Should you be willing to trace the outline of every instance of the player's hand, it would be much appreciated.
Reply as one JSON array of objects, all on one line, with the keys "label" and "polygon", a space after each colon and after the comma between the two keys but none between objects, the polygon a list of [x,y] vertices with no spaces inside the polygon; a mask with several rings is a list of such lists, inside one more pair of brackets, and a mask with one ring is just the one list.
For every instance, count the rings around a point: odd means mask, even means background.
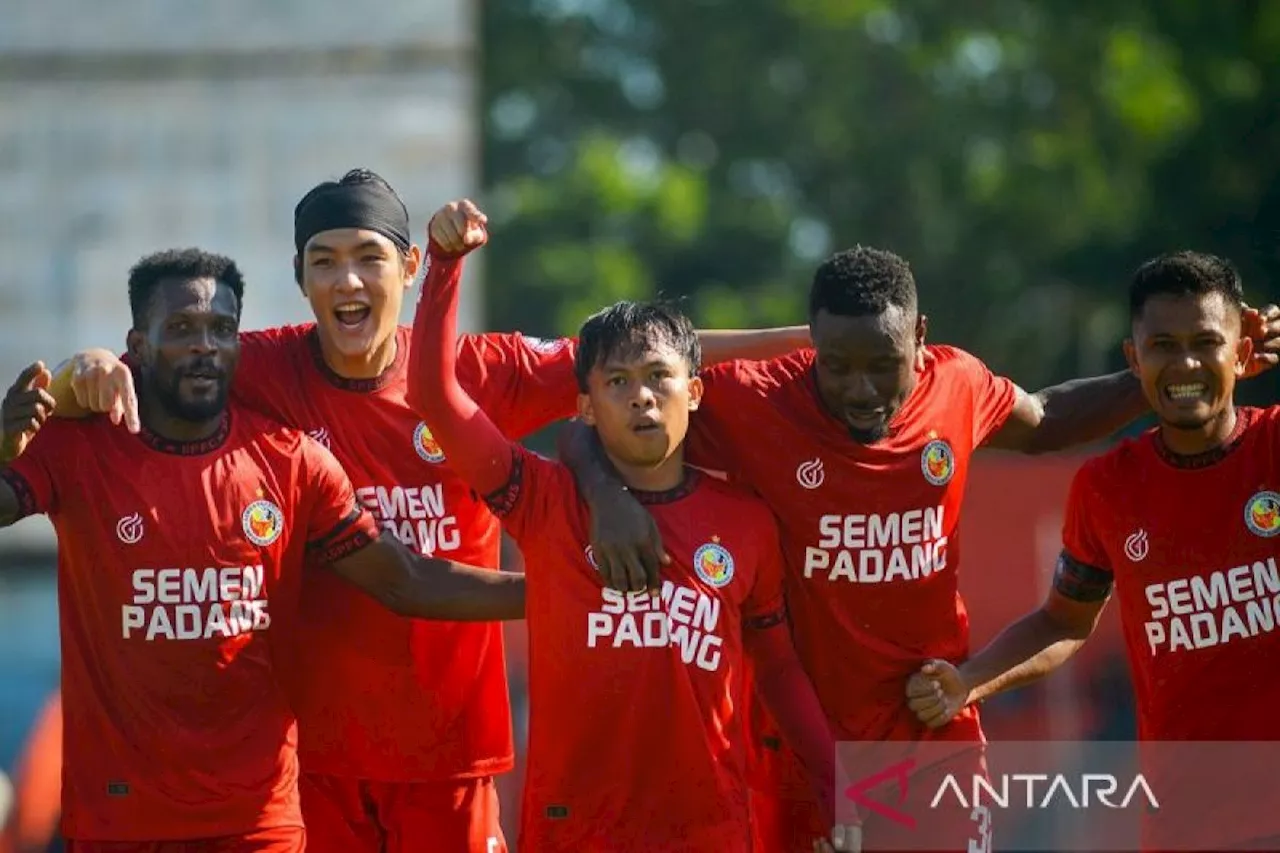
[{"label": "player's hand", "polygon": [[1244,334],[1253,339],[1254,351],[1244,374],[1245,378],[1254,377],[1280,363],[1280,308],[1272,303],[1257,309],[1245,306],[1242,317]]},{"label": "player's hand", "polygon": [[672,562],[662,543],[661,535],[653,517],[630,493],[620,490],[606,500],[596,499],[591,506],[592,526],[591,530],[592,556],[606,586],[621,592],[648,590],[657,595],[661,588],[661,567]]},{"label": "player's hand", "polygon": [[853,823],[853,825],[838,825],[833,828],[830,839],[819,839],[814,842],[813,848],[815,853],[861,853],[862,847],[862,827]]},{"label": "player's hand", "polygon": [[463,199],[446,204],[433,215],[428,226],[429,252],[439,257],[455,258],[463,256],[486,243],[488,238],[487,218],[471,200]]},{"label": "player's hand", "polygon": [[910,677],[907,683],[906,692],[908,706],[921,722],[931,728],[938,728],[950,722],[969,703],[970,691],[956,667],[944,660],[932,659],[925,662],[920,671]]},{"label": "player's hand", "polygon": [[89,412],[106,413],[114,425],[123,423],[131,433],[140,432],[140,422],[137,397],[132,372],[114,353],[104,349],[89,349],[77,353],[71,360],[70,386],[75,397],[76,403]]},{"label": "player's hand", "polygon": [[52,375],[42,362],[36,362],[26,368],[7,392],[0,407],[0,464],[7,463],[20,456],[53,412],[56,403],[48,389],[52,381]]}]

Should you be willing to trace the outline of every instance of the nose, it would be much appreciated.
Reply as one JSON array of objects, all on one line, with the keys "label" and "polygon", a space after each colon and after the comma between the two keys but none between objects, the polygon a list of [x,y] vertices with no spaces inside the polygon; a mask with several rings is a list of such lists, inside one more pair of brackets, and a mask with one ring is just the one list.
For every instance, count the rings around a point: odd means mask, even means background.
[{"label": "nose", "polygon": [[215,353],[217,350],[217,343],[216,338],[213,332],[210,328],[206,327],[193,336],[191,347],[193,353],[198,354],[204,354]]},{"label": "nose", "polygon": [[644,410],[652,407],[656,401],[656,397],[653,391],[647,384],[641,383],[635,383],[636,390],[632,397],[630,404],[633,408]]},{"label": "nose", "polygon": [[858,406],[866,406],[874,403],[878,396],[874,385],[866,374],[856,374],[849,377],[843,390],[843,397],[847,405]]},{"label": "nose", "polygon": [[343,272],[340,276],[338,284],[338,290],[343,293],[348,294],[356,292],[364,288],[364,284],[357,271],[354,265],[348,264]]}]

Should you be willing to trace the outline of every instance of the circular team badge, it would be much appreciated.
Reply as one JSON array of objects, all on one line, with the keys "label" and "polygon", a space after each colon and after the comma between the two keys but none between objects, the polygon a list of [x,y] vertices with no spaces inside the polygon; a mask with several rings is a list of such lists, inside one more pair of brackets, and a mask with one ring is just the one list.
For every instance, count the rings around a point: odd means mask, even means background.
[{"label": "circular team badge", "polygon": [[727,549],[715,542],[701,545],[694,553],[693,562],[696,573],[706,583],[717,588],[723,587],[731,581],[734,573],[734,559]]},{"label": "circular team badge", "polygon": [[242,524],[245,535],[254,544],[265,547],[275,542],[283,531],[283,514],[275,504],[266,500],[256,500],[247,507],[242,515]]},{"label": "circular team badge", "polygon": [[445,461],[445,454],[442,448],[435,440],[425,422],[420,422],[414,431],[414,448],[421,458],[430,463],[439,463]]},{"label": "circular team badge", "polygon": [[948,443],[942,439],[935,439],[930,441],[924,446],[921,456],[921,466],[923,475],[928,482],[937,486],[942,486],[950,481],[954,473],[955,464],[953,451]]},{"label": "circular team badge", "polygon": [[1245,507],[1244,520],[1250,531],[1259,536],[1269,538],[1280,534],[1280,494],[1273,491],[1262,491],[1257,493],[1249,499]]}]

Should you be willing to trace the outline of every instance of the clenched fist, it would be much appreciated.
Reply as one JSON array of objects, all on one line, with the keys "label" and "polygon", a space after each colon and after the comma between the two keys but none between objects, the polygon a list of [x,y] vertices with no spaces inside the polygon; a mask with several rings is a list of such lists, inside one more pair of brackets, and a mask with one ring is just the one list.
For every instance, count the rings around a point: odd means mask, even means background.
[{"label": "clenched fist", "polygon": [[488,238],[487,218],[471,200],[463,199],[446,204],[433,215],[428,226],[428,251],[432,256],[453,258],[460,257],[485,244]]}]

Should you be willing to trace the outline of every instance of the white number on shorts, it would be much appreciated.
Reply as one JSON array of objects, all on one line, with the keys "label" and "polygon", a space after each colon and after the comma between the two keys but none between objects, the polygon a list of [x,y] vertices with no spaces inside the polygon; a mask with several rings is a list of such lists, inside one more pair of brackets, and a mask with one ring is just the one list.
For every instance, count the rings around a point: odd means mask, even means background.
[{"label": "white number on shorts", "polygon": [[992,839],[991,816],[990,810],[986,806],[975,805],[971,811],[970,817],[977,825],[978,838],[969,840],[968,853],[992,853]]}]

